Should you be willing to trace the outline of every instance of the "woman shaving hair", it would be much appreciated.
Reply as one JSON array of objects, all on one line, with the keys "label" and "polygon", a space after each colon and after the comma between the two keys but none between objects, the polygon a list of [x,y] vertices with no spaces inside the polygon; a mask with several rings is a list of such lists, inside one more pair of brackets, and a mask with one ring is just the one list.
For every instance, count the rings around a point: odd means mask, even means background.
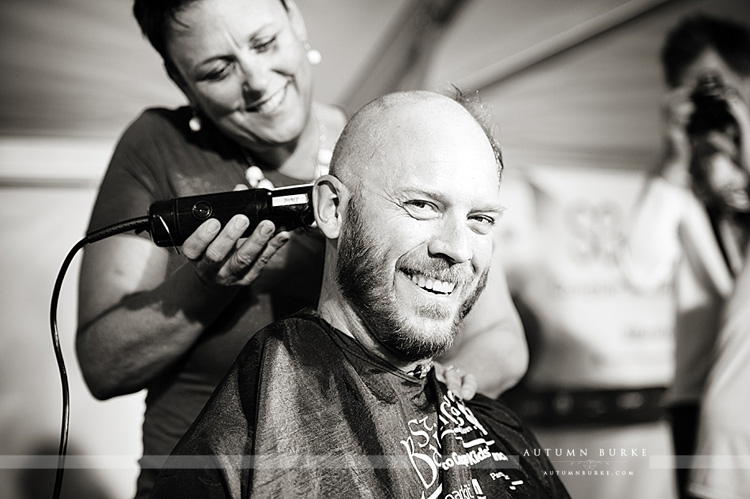
[{"label": "woman shaving hair", "polygon": [[[185,95],[190,105],[176,109],[152,108],[145,111],[124,131],[111,160],[92,213],[89,230],[146,214],[150,204],[158,200],[251,187],[278,187],[309,182],[326,171],[330,153],[347,119],[341,109],[313,102],[310,65],[320,56],[309,48],[305,26],[299,10],[291,0],[135,0],[134,13],[146,37],[162,57],[167,75]],[[222,227],[215,219],[204,222],[184,243],[179,253],[158,247],[147,238],[129,234],[114,236],[86,248],[81,268],[77,351],[83,374],[92,393],[100,400],[148,389],[143,428],[143,455],[136,497],[147,497],[161,465],[190,425],[247,340],[262,327],[317,300],[322,274],[323,240],[303,232],[278,231],[270,221],[262,221],[247,238],[241,237],[250,223],[244,215],[237,215]],[[443,372],[447,384],[469,399],[477,388],[495,396],[522,376],[527,356],[522,331],[499,264],[481,302],[466,320],[466,329],[448,357],[453,366]],[[476,369],[477,379],[466,371],[464,365]]]},{"label": "woman shaving hair", "polygon": [[[189,105],[178,109],[151,108],[142,113],[122,135],[101,186],[90,223],[90,230],[144,214],[155,200],[233,190],[236,186],[265,187],[307,183],[325,171],[332,148],[347,119],[340,109],[312,102],[311,63],[317,54],[310,51],[303,19],[294,2],[277,0],[136,0],[133,11],[145,35],[162,57],[167,74],[187,97]],[[275,318],[316,301],[322,266],[322,242],[305,233],[278,232],[271,222],[265,220],[246,238],[240,238],[249,221],[241,214],[222,227],[214,220],[205,223],[182,245],[181,254],[156,247],[148,238],[122,234],[86,248],[81,273],[77,350],[84,375],[93,394],[100,400],[148,388],[147,405],[143,426],[143,457],[137,497],[146,497],[166,455],[189,426],[249,336]]]}]

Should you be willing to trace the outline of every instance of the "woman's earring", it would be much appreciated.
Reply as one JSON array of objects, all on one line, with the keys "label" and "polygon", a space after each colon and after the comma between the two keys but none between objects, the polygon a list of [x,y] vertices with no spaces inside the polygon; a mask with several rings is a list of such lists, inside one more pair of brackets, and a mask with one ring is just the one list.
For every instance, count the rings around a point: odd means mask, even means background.
[{"label": "woman's earring", "polygon": [[303,46],[307,52],[307,56],[308,60],[311,65],[316,65],[320,63],[322,59],[322,55],[318,50],[311,48],[310,44],[307,41],[303,42]]},{"label": "woman's earring", "polygon": [[188,124],[191,131],[196,133],[200,131],[202,127],[202,124],[201,119],[193,109],[193,115],[190,119]]}]

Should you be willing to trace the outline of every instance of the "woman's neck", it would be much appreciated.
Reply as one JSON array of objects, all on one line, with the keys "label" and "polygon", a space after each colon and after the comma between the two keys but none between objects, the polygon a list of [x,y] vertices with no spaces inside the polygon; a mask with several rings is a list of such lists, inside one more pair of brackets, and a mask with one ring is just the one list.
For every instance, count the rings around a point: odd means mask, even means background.
[{"label": "woman's neck", "polygon": [[302,180],[312,180],[316,170],[316,163],[319,149],[321,145],[321,136],[323,132],[314,108],[313,108],[306,124],[300,136],[296,139],[288,143],[273,146],[257,147],[248,150],[251,159],[266,169],[272,169],[286,176]]}]

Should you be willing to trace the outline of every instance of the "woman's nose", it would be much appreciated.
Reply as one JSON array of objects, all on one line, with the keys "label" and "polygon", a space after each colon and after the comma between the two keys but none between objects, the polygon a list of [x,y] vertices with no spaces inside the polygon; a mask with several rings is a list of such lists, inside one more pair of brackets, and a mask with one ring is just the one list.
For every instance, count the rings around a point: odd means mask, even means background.
[{"label": "woman's nose", "polygon": [[263,62],[255,58],[247,58],[242,59],[241,66],[243,77],[243,93],[252,100],[264,95],[268,87],[270,72]]}]

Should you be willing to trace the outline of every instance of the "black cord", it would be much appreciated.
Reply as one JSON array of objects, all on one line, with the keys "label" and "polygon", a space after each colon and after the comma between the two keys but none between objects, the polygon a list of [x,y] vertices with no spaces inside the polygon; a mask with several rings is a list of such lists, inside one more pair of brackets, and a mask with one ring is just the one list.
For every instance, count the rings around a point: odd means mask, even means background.
[{"label": "black cord", "polygon": [[50,323],[53,346],[56,357],[61,380],[62,394],[62,418],[57,470],[52,499],[59,499],[61,490],[67,450],[68,441],[70,406],[68,377],[60,343],[57,321],[57,310],[60,293],[64,277],[76,253],[87,244],[101,240],[111,236],[132,230],[137,232],[149,228],[149,217],[139,217],[114,224],[88,234],[74,245],[64,260],[54,285],[51,301],[50,312]]}]

